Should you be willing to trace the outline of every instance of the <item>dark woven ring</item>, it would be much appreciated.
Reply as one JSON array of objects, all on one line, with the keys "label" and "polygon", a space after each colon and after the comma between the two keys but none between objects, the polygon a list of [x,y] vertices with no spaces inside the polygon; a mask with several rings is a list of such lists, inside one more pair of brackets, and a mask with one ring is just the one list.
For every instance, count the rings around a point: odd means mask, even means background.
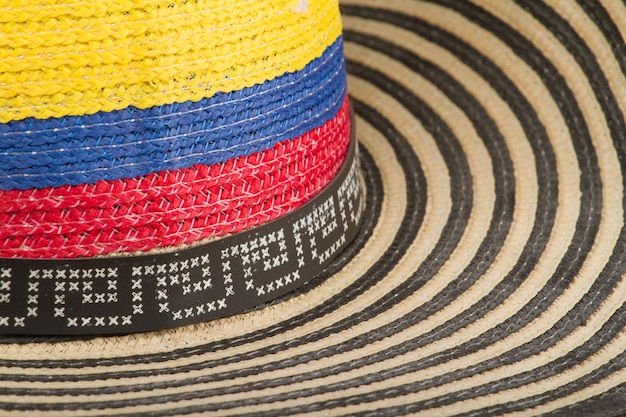
[{"label": "dark woven ring", "polygon": [[356,235],[362,212],[363,199],[359,175],[356,139],[353,131],[348,154],[339,174],[325,190],[302,207],[286,216],[257,228],[175,252],[135,256],[86,259],[0,259],[0,332],[12,334],[104,334],[137,332],[170,328],[237,314],[290,292],[319,274],[348,244]]}]

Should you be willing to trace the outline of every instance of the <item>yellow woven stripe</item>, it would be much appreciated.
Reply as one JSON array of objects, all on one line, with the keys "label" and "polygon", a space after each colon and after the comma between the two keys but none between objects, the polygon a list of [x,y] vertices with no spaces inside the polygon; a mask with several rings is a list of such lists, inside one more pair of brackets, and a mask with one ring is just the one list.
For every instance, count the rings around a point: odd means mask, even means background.
[{"label": "yellow woven stripe", "polygon": [[0,122],[32,117],[43,118],[86,114],[119,109],[132,105],[141,108],[208,97],[218,92],[233,91],[266,81],[286,72],[299,70],[322,53],[342,33],[337,0],[155,0],[145,1],[116,0],[64,1],[46,0],[11,0],[9,6],[0,4]]}]

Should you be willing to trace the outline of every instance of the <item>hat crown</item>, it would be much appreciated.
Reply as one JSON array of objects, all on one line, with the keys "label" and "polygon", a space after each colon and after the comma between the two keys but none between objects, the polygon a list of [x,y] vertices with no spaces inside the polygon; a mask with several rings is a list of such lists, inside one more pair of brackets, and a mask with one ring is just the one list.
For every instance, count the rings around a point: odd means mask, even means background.
[{"label": "hat crown", "polygon": [[338,5],[333,1],[167,1],[141,2],[114,1],[80,2],[24,2],[3,8],[0,20],[0,85],[0,221],[5,221],[0,233],[0,257],[78,257],[134,252],[170,247],[237,232],[284,215],[310,199],[330,182],[343,160],[349,140],[344,63]]},{"label": "hat crown", "polygon": [[258,0],[237,2],[217,0],[97,1],[28,1],[0,7],[0,253],[0,269],[7,292],[0,294],[0,331],[37,334],[115,333],[153,330],[200,322],[241,312],[294,290],[320,273],[355,236],[362,209],[358,169],[347,92],[340,18],[337,1]]}]

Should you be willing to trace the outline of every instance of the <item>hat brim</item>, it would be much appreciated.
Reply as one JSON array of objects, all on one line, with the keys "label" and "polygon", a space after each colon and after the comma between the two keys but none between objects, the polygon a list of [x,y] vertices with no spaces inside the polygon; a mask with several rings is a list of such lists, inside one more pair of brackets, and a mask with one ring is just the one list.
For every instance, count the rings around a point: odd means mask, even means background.
[{"label": "hat brim", "polygon": [[329,415],[578,415],[615,416],[626,412],[626,230],[624,226],[624,172],[626,161],[625,7],[617,2],[520,2],[486,1],[477,4],[454,1],[348,0],[342,6],[350,93],[356,116],[367,202],[361,230],[352,245],[320,276],[299,291],[265,307],[233,317],[167,331],[98,338],[0,338],[0,410],[7,415],[65,414],[92,415]]}]

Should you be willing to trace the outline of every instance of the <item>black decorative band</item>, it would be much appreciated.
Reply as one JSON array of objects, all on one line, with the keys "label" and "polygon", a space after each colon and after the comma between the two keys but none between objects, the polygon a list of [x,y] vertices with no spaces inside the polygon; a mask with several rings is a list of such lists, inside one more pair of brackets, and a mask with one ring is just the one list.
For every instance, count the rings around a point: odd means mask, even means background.
[{"label": "black decorative band", "polygon": [[136,256],[83,259],[0,259],[0,333],[37,335],[100,334],[128,333],[170,328],[209,320],[242,312],[290,292],[319,274],[356,236],[363,209],[362,190],[359,173],[356,138],[353,133],[346,160],[337,176],[327,188],[304,206],[280,219],[254,229],[177,252]]}]

